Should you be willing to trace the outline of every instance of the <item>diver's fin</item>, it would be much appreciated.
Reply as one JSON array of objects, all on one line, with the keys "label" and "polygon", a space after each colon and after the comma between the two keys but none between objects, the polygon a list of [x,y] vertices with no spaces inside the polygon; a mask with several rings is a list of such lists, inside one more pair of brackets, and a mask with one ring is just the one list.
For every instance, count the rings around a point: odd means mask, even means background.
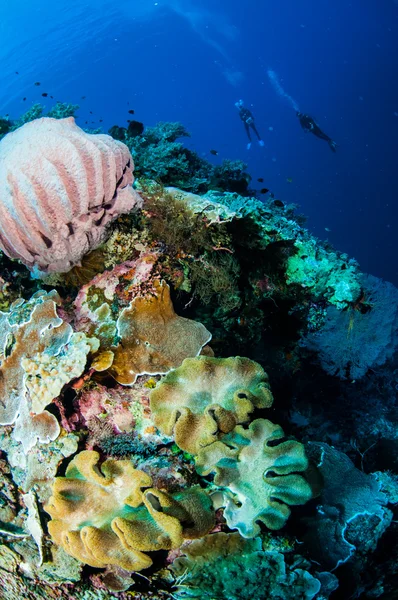
[{"label": "diver's fin", "polygon": [[334,153],[336,152],[337,146],[336,142],[332,140],[329,140],[328,142],[329,146]]}]

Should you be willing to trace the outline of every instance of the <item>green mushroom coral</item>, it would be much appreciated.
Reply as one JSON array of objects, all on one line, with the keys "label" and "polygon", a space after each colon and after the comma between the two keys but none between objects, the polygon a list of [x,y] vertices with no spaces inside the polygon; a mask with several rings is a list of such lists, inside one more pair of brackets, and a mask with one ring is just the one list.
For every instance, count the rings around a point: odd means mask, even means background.
[{"label": "green mushroom coral", "polygon": [[284,526],[291,512],[289,505],[304,505],[312,496],[311,487],[304,477],[298,473],[308,469],[308,461],[302,444],[293,440],[285,440],[284,432],[280,427],[264,419],[257,419],[251,423],[248,429],[238,426],[221,440],[201,450],[197,458],[197,468],[200,474],[205,475],[213,471],[217,474],[213,482],[223,490],[224,517],[230,529],[238,529],[242,536],[252,538],[260,533],[259,521],[263,523],[270,529],[277,530]]}]

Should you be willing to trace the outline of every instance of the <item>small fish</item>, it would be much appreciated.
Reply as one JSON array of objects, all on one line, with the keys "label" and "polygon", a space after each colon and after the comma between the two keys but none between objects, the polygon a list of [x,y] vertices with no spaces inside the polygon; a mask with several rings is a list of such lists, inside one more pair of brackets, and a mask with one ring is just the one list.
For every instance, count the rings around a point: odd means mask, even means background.
[{"label": "small fish", "polygon": [[44,97],[48,97],[48,93],[42,93],[43,98]]},{"label": "small fish", "polygon": [[101,119],[98,121],[102,123],[104,121]]},{"label": "small fish", "polygon": [[261,194],[267,194],[269,191],[270,190],[266,188],[262,188],[260,191]]},{"label": "small fish", "polygon": [[55,99],[54,98],[51,94],[50,97],[51,99]]},{"label": "small fish", "polygon": [[88,124],[88,121],[85,121],[85,124]]},{"label": "small fish", "polygon": [[27,98],[25,97],[24,96],[23,101],[26,101]]},{"label": "small fish", "polygon": [[215,156],[219,155],[218,154],[218,152],[219,151],[212,149],[210,150],[210,154],[214,155]]},{"label": "small fish", "polygon": [[261,183],[263,183],[264,179],[262,178],[258,178],[257,181]]},{"label": "small fish", "polygon": [[16,70],[15,74],[19,75],[19,72],[17,71]]},{"label": "small fish", "polygon": [[324,231],[330,232],[332,232],[330,231],[332,230],[327,227],[323,228],[326,230]]},{"label": "small fish", "polygon": [[39,82],[35,82],[34,84],[35,86],[39,86],[42,84]]},{"label": "small fish", "polygon": [[90,111],[89,110],[90,114],[94,114],[92,113],[94,112]]},{"label": "small fish", "polygon": [[83,101],[86,97],[87,96],[82,96],[81,98]]},{"label": "small fish", "polygon": [[292,183],[293,182],[292,178],[289,177],[286,179],[287,183]]},{"label": "small fish", "polygon": [[127,112],[132,115],[136,112],[132,109],[131,109]]}]

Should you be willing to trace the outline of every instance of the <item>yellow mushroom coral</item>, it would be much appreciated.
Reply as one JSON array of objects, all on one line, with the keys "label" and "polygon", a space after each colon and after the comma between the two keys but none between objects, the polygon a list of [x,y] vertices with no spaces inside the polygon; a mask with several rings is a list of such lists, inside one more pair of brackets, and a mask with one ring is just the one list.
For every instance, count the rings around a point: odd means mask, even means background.
[{"label": "yellow mushroom coral", "polygon": [[187,358],[180,367],[168,373],[151,393],[150,402],[155,425],[166,435],[173,435],[176,443],[180,448],[192,454],[197,454],[201,448],[218,440],[222,435],[231,431],[237,424],[249,422],[249,416],[255,408],[266,408],[272,405],[273,399],[268,383],[268,376],[259,364],[247,358],[238,357],[216,358],[205,356],[199,356],[195,358]]},{"label": "yellow mushroom coral", "polygon": [[179,316],[175,313],[171,299],[169,286],[164,282],[154,281],[155,294],[149,294],[135,297],[128,307],[123,310],[117,322],[118,335],[121,341],[116,349],[111,372],[117,381],[124,385],[129,385],[134,383],[138,375],[147,374],[163,374],[180,365],[186,357],[197,356],[201,351],[204,345],[210,341],[211,335],[201,323]]},{"label": "yellow mushroom coral", "polygon": [[53,540],[70,554],[82,562],[94,567],[118,566],[129,571],[139,571],[150,566],[153,560],[145,553],[162,549],[167,550],[179,547],[184,539],[199,537],[205,534],[213,527],[214,517],[209,496],[199,488],[193,488],[172,495],[151,487],[152,478],[142,471],[135,469],[130,461],[108,459],[99,467],[99,454],[94,451],[83,451],[76,456],[67,468],[65,477],[56,477],[53,487],[53,495],[45,508],[52,518],[48,526]]}]

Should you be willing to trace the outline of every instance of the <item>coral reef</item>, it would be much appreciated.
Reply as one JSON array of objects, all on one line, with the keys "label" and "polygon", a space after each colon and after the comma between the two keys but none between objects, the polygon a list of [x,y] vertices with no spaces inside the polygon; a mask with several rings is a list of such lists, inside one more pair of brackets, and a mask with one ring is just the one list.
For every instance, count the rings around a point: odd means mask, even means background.
[{"label": "coral reef", "polygon": [[140,203],[139,197],[132,189],[132,159],[127,147],[108,136],[88,135],[76,126],[73,117],[59,120],[46,117],[27,124],[7,136],[0,143],[0,194],[2,206],[0,221],[0,247],[8,256],[19,259],[36,272],[67,271],[89,251],[99,245],[103,238],[105,225],[121,213],[127,212]]},{"label": "coral reef", "polygon": [[[77,106],[57,103],[42,121],[44,106],[35,105],[19,119],[0,118],[0,153],[38,126],[68,133],[67,148],[59,148],[59,136],[50,133],[48,147],[22,145],[13,165],[18,188],[15,196],[1,194],[1,202],[13,210],[0,218],[0,233],[5,240],[17,233],[19,261],[0,253],[0,596],[6,600],[46,598],[77,600],[166,600],[192,598],[225,600],[262,599],[395,598],[397,571],[398,430],[397,291],[392,285],[362,274],[356,262],[310,234],[295,207],[269,194],[266,200],[255,198],[244,163],[226,160],[213,166],[177,140],[187,135],[180,123],[162,123],[150,128],[137,121],[110,130],[112,137],[86,134],[72,123]],[[70,156],[69,135],[87,147],[88,172],[82,189],[77,186],[82,162],[77,154],[67,174],[58,156]],[[48,199],[62,205],[59,211],[32,191],[28,163],[38,177],[38,193],[44,180],[50,184]],[[139,179],[132,190],[132,162],[126,145],[131,149]],[[13,181],[2,165],[2,183],[11,190]],[[34,154],[44,166],[40,173],[30,162]]]},{"label": "coral reef", "polygon": [[134,158],[137,168],[137,177],[144,175],[147,178],[155,180],[165,185],[170,185],[196,192],[201,191],[206,191],[208,178],[211,171],[209,163],[201,158],[194,152],[184,147],[177,139],[190,136],[181,123],[161,123],[153,127],[146,128],[141,135],[137,135],[135,130],[133,136],[127,129],[125,141]]},{"label": "coral reef", "polygon": [[246,423],[255,408],[269,408],[273,400],[268,383],[268,377],[260,365],[248,359],[238,357],[225,359],[200,356],[185,359],[181,366],[165,376],[151,393],[150,404],[155,424],[166,435],[173,436],[178,446],[191,454],[197,454],[204,447],[216,441],[224,434],[229,432],[239,423]]},{"label": "coral reef", "polygon": [[151,487],[153,481],[144,472],[134,469],[130,461],[116,461],[108,459],[98,469],[99,453],[91,451],[84,451],[76,456],[68,466],[65,477],[55,479],[54,492],[46,507],[52,518],[49,524],[49,531],[55,542],[63,546],[66,551],[79,560],[94,567],[104,567],[108,565],[116,565],[129,571],[139,571],[150,566],[153,562],[146,553],[162,549],[171,549],[180,546],[184,538],[193,538],[202,536],[212,528],[214,520],[209,499],[203,491],[193,488],[172,496]]}]

